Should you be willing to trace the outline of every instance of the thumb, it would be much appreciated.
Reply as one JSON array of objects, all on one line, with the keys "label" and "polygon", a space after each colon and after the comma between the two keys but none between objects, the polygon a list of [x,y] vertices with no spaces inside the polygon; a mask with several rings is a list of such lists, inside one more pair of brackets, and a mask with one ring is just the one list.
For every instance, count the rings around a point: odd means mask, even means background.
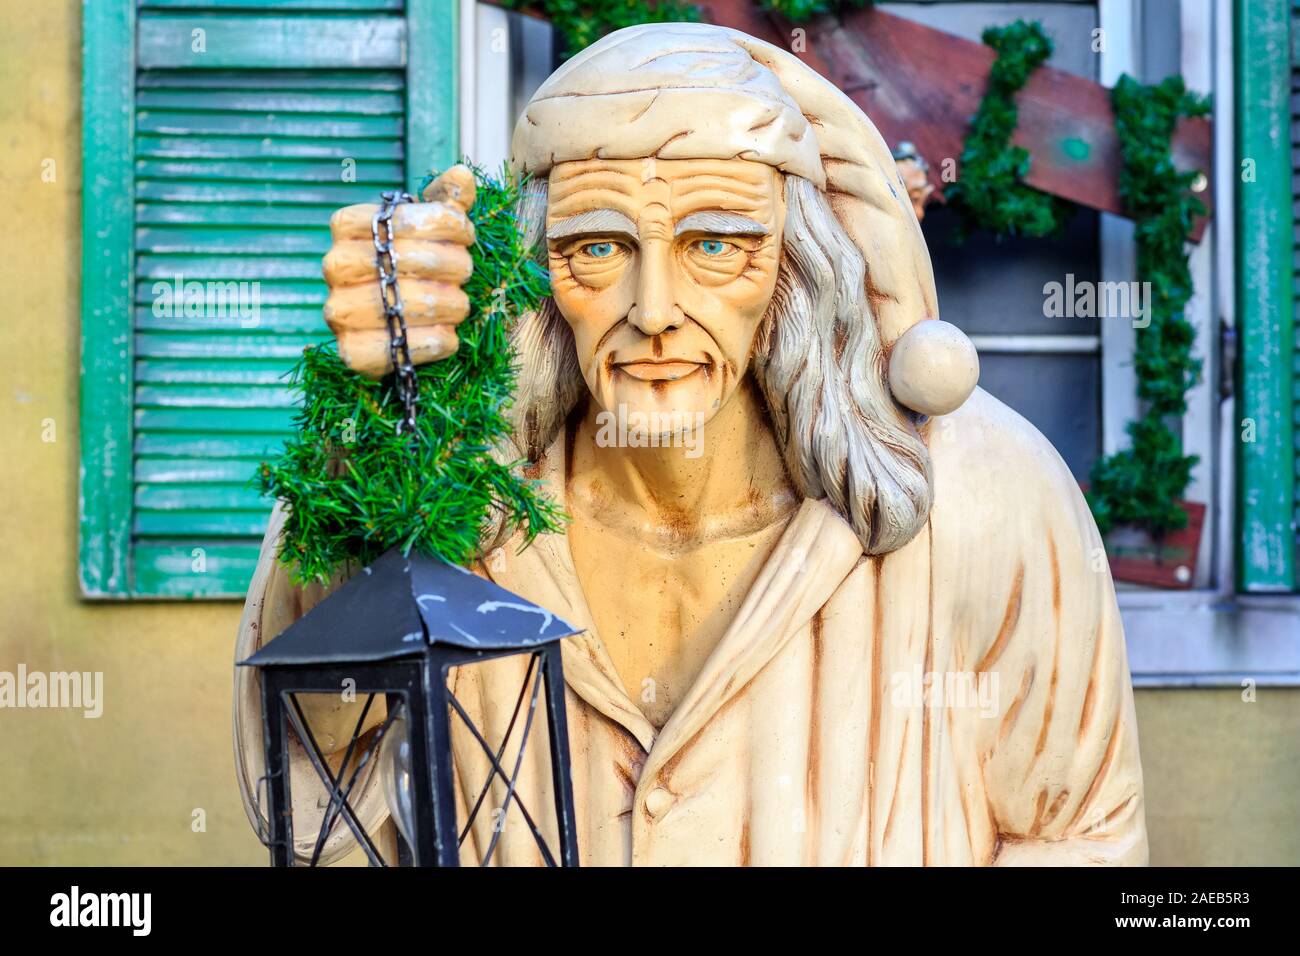
[{"label": "thumb", "polygon": [[423,191],[421,199],[426,202],[440,202],[457,206],[463,212],[468,212],[476,199],[476,185],[473,173],[465,164],[457,164],[448,168],[428,185]]}]

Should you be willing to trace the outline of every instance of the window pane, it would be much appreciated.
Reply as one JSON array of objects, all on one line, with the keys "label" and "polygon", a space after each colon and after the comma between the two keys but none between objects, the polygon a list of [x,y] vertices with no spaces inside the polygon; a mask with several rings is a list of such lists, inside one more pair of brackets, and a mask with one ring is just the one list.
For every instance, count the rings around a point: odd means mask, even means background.
[{"label": "window pane", "polygon": [[1011,238],[999,242],[983,231],[967,238],[961,245],[953,244],[952,235],[957,217],[945,207],[931,205],[922,224],[935,272],[941,317],[971,334],[1010,334],[1097,335],[1097,318],[1047,315],[1045,287],[1048,283],[1060,283],[1063,291],[1072,274],[1074,284],[1100,280],[1098,213],[1078,207],[1061,237],[1042,239]]},{"label": "window pane", "polygon": [[986,354],[981,354],[981,387],[1023,415],[1050,439],[1077,479],[1084,482],[1100,447],[1100,387],[1099,364],[1095,356],[1071,354]]}]

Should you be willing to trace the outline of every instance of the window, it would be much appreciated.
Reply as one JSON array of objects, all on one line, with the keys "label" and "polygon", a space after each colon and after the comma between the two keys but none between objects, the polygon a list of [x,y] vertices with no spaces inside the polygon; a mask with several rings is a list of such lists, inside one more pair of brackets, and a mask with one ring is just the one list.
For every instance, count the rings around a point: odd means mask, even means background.
[{"label": "window", "polygon": [[454,0],[104,0],[85,5],[82,371],[81,587],[89,597],[241,597],[253,570],[270,505],[250,484],[258,462],[276,453],[291,425],[292,398],[282,379],[303,347],[329,335],[320,316],[325,294],[319,263],[329,244],[328,217],[340,205],[375,200],[381,188],[413,188],[430,168],[446,166],[457,158],[456,53],[457,8]]},{"label": "window", "polygon": [[[1186,312],[1195,329],[1204,374],[1190,392],[1181,427],[1185,450],[1200,459],[1185,497],[1208,506],[1193,590],[1174,592],[1120,585],[1119,595],[1134,682],[1142,686],[1235,685],[1246,676],[1264,685],[1300,682],[1296,596],[1283,594],[1294,587],[1296,447],[1292,435],[1300,414],[1292,377],[1300,368],[1293,331],[1291,274],[1275,264],[1292,261],[1296,248],[1290,216],[1276,215],[1292,201],[1293,156],[1285,139],[1294,123],[1287,94],[1300,89],[1291,59],[1295,14],[1285,2],[1234,4],[1233,0],[1099,0],[1095,3],[887,3],[881,8],[975,40],[984,26],[1022,17],[1041,20],[1059,41],[1054,65],[1112,85],[1123,71],[1150,83],[1179,71],[1191,89],[1213,94],[1215,215],[1189,260],[1196,290]],[[925,221],[944,317],[966,328],[981,351],[982,385],[1033,421],[1059,449],[1076,476],[1085,480],[1091,459],[1123,446],[1125,425],[1138,412],[1131,361],[1134,331],[1127,322],[1062,325],[1041,315],[1031,282],[1062,281],[1069,270],[1078,278],[1130,281],[1135,266],[1131,222],[1081,210],[1070,233],[1056,242],[984,244],[977,239],[954,251],[944,240],[945,216],[933,208]],[[1233,355],[1220,350],[1221,330],[1235,327],[1240,374],[1235,396]],[[1258,186],[1238,189],[1240,162],[1253,158]],[[1086,55],[1093,25],[1105,31],[1101,55]],[[1257,441],[1243,443],[1241,430],[1246,419],[1255,421]]]},{"label": "window", "polygon": [[[1065,291],[1099,282],[1127,283],[1136,277],[1132,222],[1122,217],[1077,207],[1061,237],[996,241],[979,233],[957,247],[949,240],[954,218],[943,206],[932,206],[923,223],[934,266],[942,316],[967,331],[981,354],[981,386],[1026,417],[1054,444],[1079,482],[1086,482],[1095,459],[1129,445],[1126,427],[1139,413],[1132,359],[1135,331],[1126,317],[1090,318],[1049,315],[1045,307],[1048,283]],[[1201,2],[1189,17],[1182,17],[1179,0],[1104,0],[1098,3],[886,3],[880,8],[977,42],[986,27],[1025,18],[1039,21],[1056,40],[1051,66],[1111,87],[1124,72],[1150,83],[1182,71],[1193,89],[1208,90],[1212,85],[1209,64],[1212,8]],[[1215,414],[1217,325],[1208,293],[1200,295],[1189,305],[1188,316],[1197,329],[1198,352],[1204,363],[1203,380],[1192,390],[1181,433],[1188,453],[1199,456],[1186,497],[1207,507],[1194,587],[1215,586],[1215,525],[1226,518],[1217,503]],[[1217,236],[1210,230],[1192,252],[1197,289],[1213,288],[1212,253]],[[944,157],[926,157],[933,166]]]},{"label": "window", "polygon": [[[956,246],[951,235],[957,219],[944,205],[932,204],[922,224],[934,268],[941,316],[966,331],[980,352],[981,387],[1022,414],[1052,442],[1078,480],[1086,481],[1093,461],[1103,453],[1103,355],[1101,323],[1097,318],[1046,315],[1044,287],[1048,282],[1096,283],[1102,275],[1101,215],[1092,209],[1076,207],[1062,236],[1043,239],[1012,238],[1000,242],[980,232]],[[887,3],[880,9],[977,42],[986,27],[1006,25],[1020,18],[1038,20],[1057,41],[1050,66],[1099,82],[1100,58],[1090,50],[1089,38],[1099,16],[1092,4],[997,4],[948,2],[936,4]],[[926,156],[933,167],[946,157]]]}]

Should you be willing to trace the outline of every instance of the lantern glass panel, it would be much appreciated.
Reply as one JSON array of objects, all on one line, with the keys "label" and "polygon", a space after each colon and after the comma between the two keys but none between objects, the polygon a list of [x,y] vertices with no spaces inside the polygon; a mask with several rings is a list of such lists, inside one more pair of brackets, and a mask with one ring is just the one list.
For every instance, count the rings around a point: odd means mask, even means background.
[{"label": "lantern glass panel", "polygon": [[[422,828],[438,828],[440,813],[419,797],[417,752],[433,745],[412,713],[409,697],[413,690],[389,689],[384,683],[400,686],[404,681],[339,676],[364,670],[343,666],[309,676],[304,670],[290,670],[276,696],[285,730],[300,742],[327,796],[310,856],[296,858],[310,867],[318,865],[330,834],[345,825],[373,866],[424,864],[419,848]],[[482,758],[475,762],[486,768],[481,780],[452,779],[450,750],[425,762],[435,778],[441,772],[462,792],[452,795],[456,857],[481,815],[492,819],[486,846],[478,847],[480,865],[491,865],[496,857],[506,815],[516,812],[534,840],[541,862],[548,866],[569,865],[574,857],[545,836],[547,814],[556,813],[554,833],[566,833],[564,801],[558,799],[555,806],[529,807],[517,788],[527,755],[541,732],[556,740],[555,714],[546,689],[559,651],[541,647],[518,655],[528,659],[501,738],[493,741],[449,687],[447,675],[451,667],[473,667],[483,661],[510,655],[451,655],[442,667],[431,662],[431,709],[442,693],[447,727],[466,734]],[[340,692],[316,690],[320,686],[354,686],[360,710],[343,751],[326,754],[310,721],[310,697],[337,703]],[[370,773],[375,774],[397,832],[396,851],[381,834],[368,831],[355,805],[356,796]],[[394,671],[393,665],[379,665],[379,671]],[[439,833],[436,845],[449,843]],[[428,788],[437,789],[436,778]]]}]

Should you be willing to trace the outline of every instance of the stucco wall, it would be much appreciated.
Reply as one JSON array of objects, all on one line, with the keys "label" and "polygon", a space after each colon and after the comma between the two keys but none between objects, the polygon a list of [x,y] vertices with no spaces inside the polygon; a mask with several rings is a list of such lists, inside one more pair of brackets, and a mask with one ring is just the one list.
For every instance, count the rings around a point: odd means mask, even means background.
[{"label": "stucco wall", "polygon": [[[232,639],[240,615],[237,604],[95,603],[79,602],[76,588],[80,214],[80,2],[51,0],[42,3],[7,4],[0,39],[0,191],[5,226],[0,230],[0,618],[0,669],[104,671],[105,705],[98,720],[59,710],[0,710],[0,864],[72,863],[262,863],[266,856],[245,821],[236,787],[230,738],[230,679]],[[42,162],[55,160],[56,182],[42,183]],[[206,832],[192,832],[193,810],[206,811]],[[53,419],[55,441],[43,442],[45,419]]]},{"label": "stucco wall", "polygon": [[[79,327],[80,5],[76,0],[50,0],[8,8],[0,38],[0,205],[6,220],[0,243],[0,496],[0,669],[103,671],[106,703],[98,720],[59,710],[0,710],[0,864],[262,864],[266,856],[245,822],[234,781],[229,712],[231,647],[240,609],[232,603],[83,603],[76,594],[77,392]],[[1261,690],[1255,703],[1243,703],[1237,691],[1141,691],[1138,706],[1153,862],[1164,864],[1300,863],[1300,690]],[[55,160],[57,181],[42,183],[42,161]],[[193,832],[194,810],[205,811],[206,832]],[[55,441],[42,441],[51,418]]]},{"label": "stucco wall", "polygon": [[1255,702],[1243,702],[1241,690],[1142,690],[1136,699],[1152,865],[1300,865],[1300,689],[1257,689]]}]

